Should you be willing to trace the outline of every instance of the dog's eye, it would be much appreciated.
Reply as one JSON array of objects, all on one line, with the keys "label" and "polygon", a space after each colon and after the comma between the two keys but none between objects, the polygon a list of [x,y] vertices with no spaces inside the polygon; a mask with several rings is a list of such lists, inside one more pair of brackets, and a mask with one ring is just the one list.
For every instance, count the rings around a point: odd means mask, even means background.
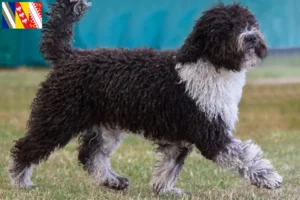
[{"label": "dog's eye", "polygon": [[226,30],[228,30],[228,31],[233,29],[233,25],[231,24],[227,26]]}]

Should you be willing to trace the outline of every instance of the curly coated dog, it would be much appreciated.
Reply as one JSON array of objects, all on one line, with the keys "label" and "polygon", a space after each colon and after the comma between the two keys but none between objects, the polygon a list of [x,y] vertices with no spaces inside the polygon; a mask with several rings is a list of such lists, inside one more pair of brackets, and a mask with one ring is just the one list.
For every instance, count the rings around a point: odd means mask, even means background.
[{"label": "curly coated dog", "polygon": [[129,183],[127,178],[120,176],[111,169],[109,158],[126,133],[138,134],[158,145],[156,152],[158,157],[152,173],[152,189],[155,194],[170,192],[181,194],[181,190],[173,187],[187,155],[196,147],[206,159],[213,161],[217,166],[235,171],[258,187],[273,189],[281,186],[282,178],[275,170],[269,160],[263,159],[260,147],[250,141],[241,141],[232,135],[238,116],[238,106],[245,81],[246,70],[258,64],[267,55],[268,49],[254,14],[240,4],[225,5],[220,3],[205,11],[197,21],[181,47],[175,50],[158,51],[150,48],[120,49],[99,48],[94,50],[73,48],[71,45],[74,23],[80,20],[89,6],[88,0],[56,0],[56,4],[51,5],[48,21],[44,24],[40,49],[45,59],[53,63],[53,69],[41,84],[32,105],[25,136],[16,141],[11,151],[10,175],[12,185],[19,188],[28,188],[33,186],[30,178],[33,167],[46,160],[55,149],[63,148],[73,138],[78,136],[80,144],[78,158],[83,167],[97,182],[110,188],[121,189],[128,187]]}]

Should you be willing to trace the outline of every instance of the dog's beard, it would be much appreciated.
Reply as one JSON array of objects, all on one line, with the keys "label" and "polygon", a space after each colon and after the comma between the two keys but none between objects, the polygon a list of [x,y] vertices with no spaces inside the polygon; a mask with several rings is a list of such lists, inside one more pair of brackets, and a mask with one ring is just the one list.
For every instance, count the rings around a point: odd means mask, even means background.
[{"label": "dog's beard", "polygon": [[253,67],[254,67],[260,63],[261,62],[261,58],[257,55],[256,50],[253,48],[249,49],[245,52],[244,60],[242,64],[242,68],[247,69]]}]

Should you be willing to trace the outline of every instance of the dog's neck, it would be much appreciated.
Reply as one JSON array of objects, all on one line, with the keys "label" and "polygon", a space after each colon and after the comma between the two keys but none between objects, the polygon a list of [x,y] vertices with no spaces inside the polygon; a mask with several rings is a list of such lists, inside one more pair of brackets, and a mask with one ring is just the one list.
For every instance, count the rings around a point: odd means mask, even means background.
[{"label": "dog's neck", "polygon": [[238,104],[241,98],[242,93],[242,89],[245,83],[245,77],[246,69],[239,72],[228,71],[224,69],[217,71],[213,65],[200,59],[199,61],[193,64],[177,64],[176,69],[181,79],[182,83],[184,83],[188,94],[196,103],[200,110],[204,112],[210,120],[212,120],[219,116],[220,116],[230,129],[230,130],[234,129],[235,124],[238,119]]}]

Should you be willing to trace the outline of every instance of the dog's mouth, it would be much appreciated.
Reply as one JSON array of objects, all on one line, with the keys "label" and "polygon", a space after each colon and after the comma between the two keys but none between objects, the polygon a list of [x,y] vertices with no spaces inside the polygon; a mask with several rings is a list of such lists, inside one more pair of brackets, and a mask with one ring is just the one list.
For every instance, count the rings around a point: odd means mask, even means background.
[{"label": "dog's mouth", "polygon": [[246,54],[254,56],[255,55],[260,59],[264,59],[267,55],[267,48],[264,47],[258,44],[254,45],[252,45],[247,47],[246,50]]},{"label": "dog's mouth", "polygon": [[245,55],[244,62],[243,64],[244,68],[252,68],[256,66],[260,63],[262,59],[258,54],[255,47],[251,47],[253,48],[248,48]]},{"label": "dog's mouth", "polygon": [[251,54],[253,53],[257,54],[255,55],[261,59],[265,58],[267,56],[268,52],[267,48],[265,44],[262,40],[258,40],[258,39],[254,42],[246,42],[245,47],[246,52]]}]

